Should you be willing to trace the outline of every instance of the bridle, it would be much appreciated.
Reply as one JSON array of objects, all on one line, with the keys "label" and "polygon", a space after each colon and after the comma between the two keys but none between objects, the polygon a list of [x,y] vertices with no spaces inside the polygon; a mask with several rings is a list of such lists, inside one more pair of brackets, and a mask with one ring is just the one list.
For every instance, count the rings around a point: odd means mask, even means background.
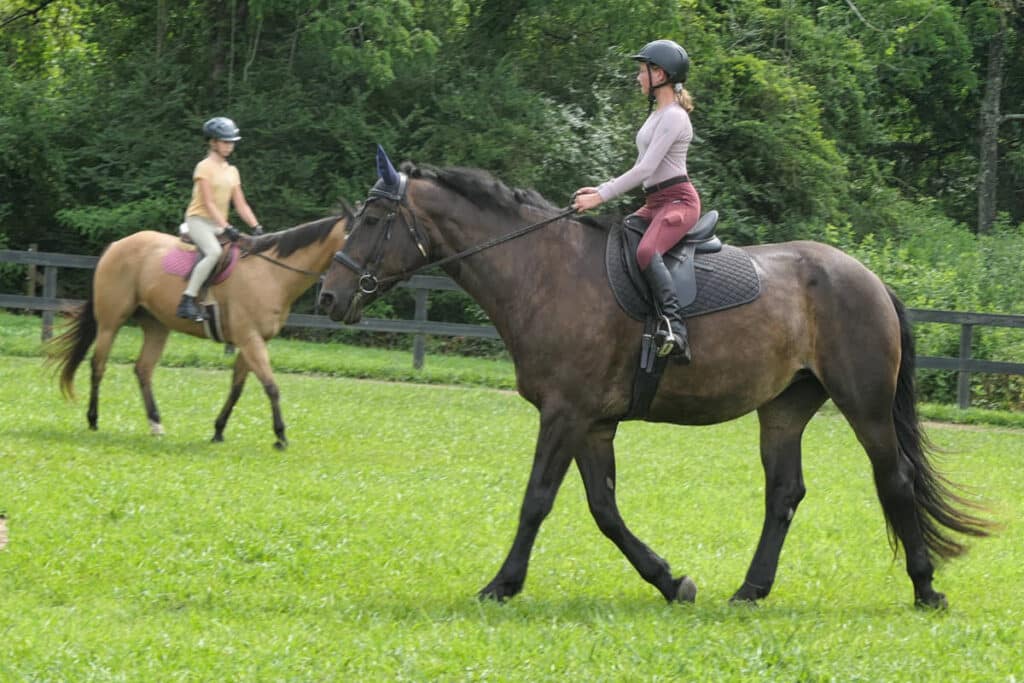
[{"label": "bridle", "polygon": [[359,275],[359,289],[352,303],[363,297],[378,292],[381,286],[405,280],[422,271],[456,261],[524,235],[575,213],[577,209],[570,207],[550,218],[527,226],[438,260],[430,262],[416,268],[381,278],[376,274],[384,257],[385,248],[391,237],[396,220],[400,218],[423,257],[428,258],[430,244],[428,238],[419,227],[415,214],[407,205],[406,198],[408,179],[406,174],[400,172],[397,186],[386,185],[380,179],[370,191],[367,201],[358,211],[347,244],[351,242],[352,237],[362,224],[360,218],[365,210],[375,201],[387,200],[393,204],[384,219],[383,229],[379,233],[366,263],[361,264],[340,250],[334,256],[334,260]]},{"label": "bridle", "polygon": [[378,291],[381,285],[404,279],[409,276],[401,274],[381,279],[376,274],[385,255],[385,249],[391,238],[396,221],[401,217],[402,223],[409,233],[421,254],[426,258],[429,252],[429,240],[421,230],[414,214],[405,201],[408,182],[408,176],[400,172],[397,186],[387,185],[380,179],[370,191],[368,199],[358,210],[346,244],[363,224],[361,219],[365,211],[376,201],[389,201],[391,205],[384,219],[383,224],[366,263],[360,264],[341,250],[335,253],[334,260],[359,275],[359,295],[369,295]]}]

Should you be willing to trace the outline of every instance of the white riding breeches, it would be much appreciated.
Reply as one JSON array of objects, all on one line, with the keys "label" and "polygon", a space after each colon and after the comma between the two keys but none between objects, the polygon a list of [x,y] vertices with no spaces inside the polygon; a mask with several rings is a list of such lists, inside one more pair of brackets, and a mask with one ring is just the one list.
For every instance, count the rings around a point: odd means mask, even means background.
[{"label": "white riding breeches", "polygon": [[200,288],[212,272],[216,265],[222,253],[222,248],[217,238],[221,231],[211,220],[198,216],[187,216],[186,220],[190,237],[203,256],[197,263],[192,272],[184,294],[194,297],[198,294]]}]

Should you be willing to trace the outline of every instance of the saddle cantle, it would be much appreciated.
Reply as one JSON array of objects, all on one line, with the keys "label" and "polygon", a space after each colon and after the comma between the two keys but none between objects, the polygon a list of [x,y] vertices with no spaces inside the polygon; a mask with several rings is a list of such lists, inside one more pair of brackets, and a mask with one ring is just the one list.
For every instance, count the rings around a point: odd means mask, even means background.
[{"label": "saddle cantle", "polygon": [[[718,217],[717,210],[704,215],[682,241],[662,256],[673,278],[685,318],[694,317],[749,303],[760,295],[760,280],[751,258],[744,250],[723,244],[714,232]],[[609,284],[621,308],[634,319],[644,320],[654,312],[653,300],[634,256],[647,225],[642,219],[631,215],[624,222],[613,225],[607,240],[606,263]]]}]

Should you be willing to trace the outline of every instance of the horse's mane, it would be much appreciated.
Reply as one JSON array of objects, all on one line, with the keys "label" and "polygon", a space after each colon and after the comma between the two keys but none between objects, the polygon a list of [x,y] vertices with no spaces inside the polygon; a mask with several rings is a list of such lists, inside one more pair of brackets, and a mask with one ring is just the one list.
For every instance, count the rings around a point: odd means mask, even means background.
[{"label": "horse's mane", "polygon": [[325,218],[299,225],[288,229],[259,236],[253,238],[247,250],[251,253],[260,253],[272,248],[276,248],[277,255],[284,259],[296,251],[313,244],[324,241],[328,236],[337,222],[347,216],[339,215]]},{"label": "horse's mane", "polygon": [[[523,217],[522,210],[524,206],[540,209],[547,213],[554,214],[564,210],[545,198],[536,190],[510,187],[489,172],[478,168],[458,167],[447,167],[441,168],[428,165],[417,165],[407,161],[401,164],[401,170],[411,177],[432,179],[468,200],[481,209],[497,211]],[[603,221],[586,216],[576,216],[572,219],[603,229],[608,229]]]}]

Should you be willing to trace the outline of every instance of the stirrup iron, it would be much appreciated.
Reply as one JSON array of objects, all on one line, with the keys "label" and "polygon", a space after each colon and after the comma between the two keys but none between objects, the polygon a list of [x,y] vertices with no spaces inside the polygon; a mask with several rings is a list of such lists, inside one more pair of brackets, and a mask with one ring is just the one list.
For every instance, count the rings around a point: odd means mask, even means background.
[{"label": "stirrup iron", "polygon": [[657,329],[655,333],[655,342],[657,345],[657,357],[665,357],[671,354],[676,345],[674,335],[669,318],[665,315],[661,315]]}]

